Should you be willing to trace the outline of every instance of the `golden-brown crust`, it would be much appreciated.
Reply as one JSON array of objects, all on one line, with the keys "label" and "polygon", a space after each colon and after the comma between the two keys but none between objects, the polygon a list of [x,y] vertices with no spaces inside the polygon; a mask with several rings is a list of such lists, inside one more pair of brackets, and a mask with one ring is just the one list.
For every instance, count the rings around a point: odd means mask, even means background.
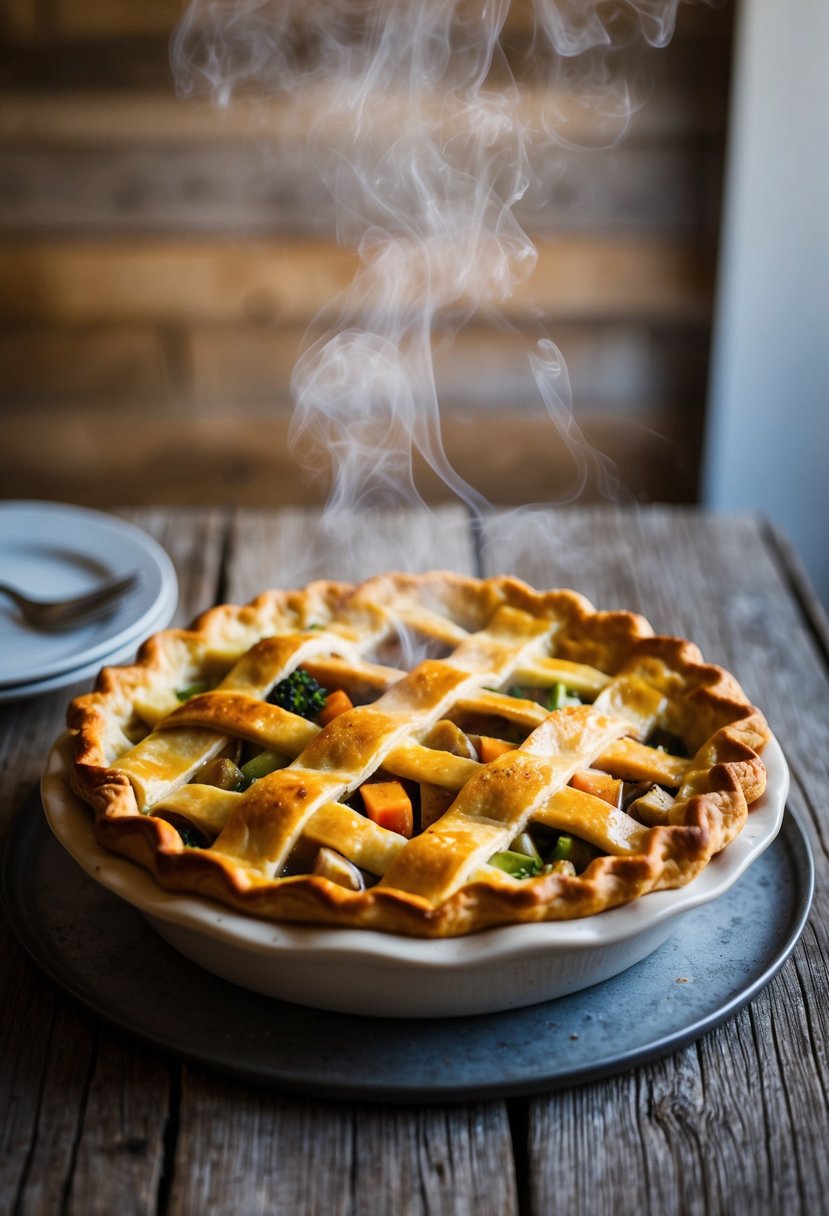
[{"label": "golden-brown crust", "polygon": [[[93,807],[98,842],[146,866],[166,890],[209,896],[255,916],[438,937],[462,934],[497,925],[588,916],[655,890],[685,884],[743,828],[749,806],[764,789],[765,770],[759,755],[769,735],[766,723],[727,671],[703,661],[697,647],[681,639],[655,636],[644,618],[627,612],[598,612],[578,593],[562,590],[539,593],[511,577],[477,580],[439,571],[425,576],[385,574],[356,587],[320,581],[299,592],[266,591],[245,607],[221,606],[202,615],[190,630],[169,630],[146,641],[132,667],[103,669],[93,692],[71,703],[67,724],[76,733],[72,788]],[[527,625],[527,638],[545,628],[556,658],[593,667],[616,679],[632,673],[665,696],[665,725],[684,738],[695,752],[667,823],[648,829],[641,852],[596,858],[582,875],[548,874],[518,882],[491,882],[473,875],[437,902],[416,892],[382,884],[358,893],[311,875],[274,879],[265,863],[279,852],[270,838],[247,860],[232,841],[255,834],[253,813],[234,811],[214,850],[184,848],[178,831],[162,818],[140,812],[135,782],[118,763],[137,741],[136,703],[154,706],[168,731],[183,724],[217,738],[216,700],[208,693],[177,712],[173,690],[194,683],[201,675],[222,676],[261,639],[285,634],[285,647],[314,647],[316,633],[341,636],[345,647],[363,632],[383,630],[391,619],[413,622],[422,612],[443,618],[447,637],[480,634],[484,641],[463,643],[498,650],[499,640],[485,632],[503,609],[540,623]],[[329,751],[341,768],[350,756],[368,757],[378,739],[391,738],[390,719],[367,708],[328,732],[324,741],[308,743],[309,755]],[[408,690],[414,706],[443,695],[441,671],[428,674],[424,667]],[[252,721],[242,691],[232,712],[237,723]],[[290,793],[295,816],[298,784],[295,780]]]}]

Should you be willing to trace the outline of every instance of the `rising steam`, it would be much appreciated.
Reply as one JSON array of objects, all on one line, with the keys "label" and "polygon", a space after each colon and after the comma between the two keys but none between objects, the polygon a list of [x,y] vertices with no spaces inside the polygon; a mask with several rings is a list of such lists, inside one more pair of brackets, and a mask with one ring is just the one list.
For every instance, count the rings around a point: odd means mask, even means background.
[{"label": "rising steam", "polygon": [[[451,467],[443,448],[432,354],[434,332],[452,335],[476,313],[491,319],[534,269],[537,252],[513,211],[538,188],[534,166],[561,147],[611,144],[623,135],[634,107],[628,89],[610,74],[612,49],[637,38],[662,46],[672,35],[679,0],[537,0],[526,16],[532,27],[531,50],[520,68],[502,36],[510,0],[193,0],[173,42],[173,65],[181,94],[207,93],[223,107],[238,93],[281,97],[309,126],[309,159],[337,204],[338,239],[357,247],[361,264],[352,285],[329,306],[322,321],[328,335],[307,346],[294,371],[293,443],[303,464],[330,477],[330,504],[340,514],[369,504],[408,505],[420,501],[412,471],[415,451],[477,516],[489,507],[484,497]],[[591,473],[609,498],[621,493],[612,465],[588,446],[573,417],[569,381],[561,354],[545,334],[539,317],[527,351],[540,399],[552,419],[551,442],[564,443],[574,462],[574,482],[557,500],[577,497]]]}]

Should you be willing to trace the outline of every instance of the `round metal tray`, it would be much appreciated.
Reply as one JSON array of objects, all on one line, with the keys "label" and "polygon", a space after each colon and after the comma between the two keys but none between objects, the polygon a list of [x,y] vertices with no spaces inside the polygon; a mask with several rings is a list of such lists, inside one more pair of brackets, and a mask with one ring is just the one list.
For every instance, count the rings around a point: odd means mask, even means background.
[{"label": "round metal tray", "polygon": [[96,1014],[158,1048],[243,1079],[317,1097],[383,1102],[452,1101],[533,1093],[597,1079],[675,1051],[735,1013],[764,987],[790,954],[804,926],[812,898],[813,864],[808,843],[799,823],[787,812],[780,836],[724,896],[685,915],[666,944],[630,970],[593,987],[555,1001],[503,1013],[430,1020],[381,1019],[326,1012],[263,997],[219,979],[184,959],[158,936],[137,912],[84,874],[50,833],[36,794],[25,804],[11,832],[3,864],[3,892],[10,918],[24,946],[52,980]]}]

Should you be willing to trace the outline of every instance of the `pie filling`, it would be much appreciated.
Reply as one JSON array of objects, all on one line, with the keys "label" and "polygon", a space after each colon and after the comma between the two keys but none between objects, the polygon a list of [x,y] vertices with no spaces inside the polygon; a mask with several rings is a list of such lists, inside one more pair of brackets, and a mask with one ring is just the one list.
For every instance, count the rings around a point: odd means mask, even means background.
[{"label": "pie filling", "polygon": [[95,807],[98,839],[148,865],[167,888],[204,893],[267,916],[443,935],[514,921],[588,915],[657,888],[685,883],[741,829],[748,806],[762,791],[765,772],[757,754],[768,736],[764,721],[726,672],[704,663],[690,642],[655,637],[642,618],[626,613],[598,614],[575,592],[536,593],[512,579],[475,580],[439,574],[428,577],[385,576],[354,589],[317,583],[303,593],[268,593],[246,609],[215,609],[192,631],[157,635],[134,668],[106,670],[96,692],[73,703],[69,721],[79,733],[73,785]]}]

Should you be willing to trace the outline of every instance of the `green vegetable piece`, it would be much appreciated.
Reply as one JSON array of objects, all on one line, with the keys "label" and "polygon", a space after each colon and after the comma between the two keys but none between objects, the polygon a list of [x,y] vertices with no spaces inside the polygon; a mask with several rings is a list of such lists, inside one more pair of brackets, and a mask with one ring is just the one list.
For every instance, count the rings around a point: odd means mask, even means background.
[{"label": "green vegetable piece", "polygon": [[559,681],[553,687],[547,703],[547,710],[554,711],[566,706],[583,704],[578,696],[569,693],[565,684]]},{"label": "green vegetable piece", "polygon": [[303,668],[298,668],[287,677],[276,684],[267,699],[270,703],[313,721],[324,706],[328,691],[324,688],[307,672]]},{"label": "green vegetable piece", "polygon": [[568,861],[573,864],[577,872],[580,872],[588,866],[593,859],[594,853],[586,843],[572,836],[563,834],[558,839],[555,846],[550,855],[550,861]]},{"label": "green vegetable piece", "polygon": [[270,751],[263,751],[241,766],[242,781],[237,787],[239,791],[244,791],[254,782],[274,771],[287,766],[290,760],[282,754]]},{"label": "green vegetable piece", "polygon": [[185,702],[194,696],[209,690],[210,686],[207,681],[200,681],[180,690],[176,690],[175,695],[180,702]]},{"label": "green vegetable piece", "polygon": [[551,860],[570,860],[574,844],[574,837],[566,835],[560,835],[551,854]]},{"label": "green vegetable piece", "polygon": [[541,861],[521,853],[506,850],[496,853],[489,859],[489,863],[515,878],[520,879],[526,879],[541,873],[542,868]]},{"label": "green vegetable piece", "polygon": [[507,695],[514,698],[521,699],[526,699],[525,692],[520,686],[512,685],[507,689]]}]

